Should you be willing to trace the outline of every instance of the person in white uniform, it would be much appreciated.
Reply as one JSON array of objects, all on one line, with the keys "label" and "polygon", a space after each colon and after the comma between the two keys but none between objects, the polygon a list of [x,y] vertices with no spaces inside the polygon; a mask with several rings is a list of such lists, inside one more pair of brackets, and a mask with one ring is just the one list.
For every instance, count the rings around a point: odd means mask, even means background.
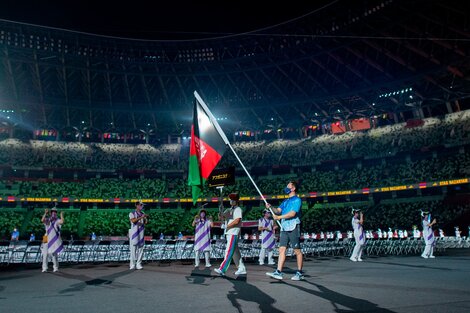
[{"label": "person in white uniform", "polygon": [[221,219],[226,219],[225,225],[226,247],[224,259],[218,268],[213,270],[221,276],[224,276],[230,265],[232,258],[239,269],[235,273],[235,275],[245,275],[247,272],[239,250],[238,243],[242,222],[242,210],[239,206],[239,200],[240,198],[238,193],[231,193],[229,196],[231,208],[225,211],[221,215]]},{"label": "person in white uniform", "polygon": [[429,211],[425,211],[421,210],[422,223],[423,231],[423,236],[425,243],[425,248],[421,256],[422,257],[426,259],[429,258],[436,258],[433,254],[435,243],[435,238],[434,233],[432,229],[432,226],[436,224],[436,219],[433,219],[432,223],[431,221],[431,215]]},{"label": "person in white uniform", "polygon": [[364,220],[362,211],[359,209],[352,208],[352,212],[353,216],[352,221],[351,221],[354,234],[355,242],[355,246],[351,255],[350,260],[354,262],[360,261],[359,262],[363,261],[361,257],[362,253],[365,243],[366,237],[364,233],[363,226]]},{"label": "person in white uniform", "polygon": [[275,231],[277,227],[272,218],[269,210],[264,210],[263,217],[258,220],[258,229],[261,233],[261,246],[259,258],[259,264],[264,266],[264,263],[266,252],[268,253],[268,265],[275,265],[276,263],[274,262],[273,255],[275,244]]},{"label": "person in white uniform", "polygon": [[147,215],[142,212],[144,204],[141,200],[135,203],[136,210],[130,213],[129,214],[130,225],[129,234],[130,262],[130,270],[135,269],[140,270],[143,268],[142,263],[143,253],[145,241],[144,236],[145,225],[148,222]]}]

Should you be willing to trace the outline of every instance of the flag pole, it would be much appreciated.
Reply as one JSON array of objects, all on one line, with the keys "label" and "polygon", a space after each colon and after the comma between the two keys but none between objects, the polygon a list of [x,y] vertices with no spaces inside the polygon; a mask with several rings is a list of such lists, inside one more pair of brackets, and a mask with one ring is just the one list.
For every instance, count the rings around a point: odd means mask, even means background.
[{"label": "flag pole", "polygon": [[[233,148],[228,139],[213,115],[205,103],[196,91],[193,92],[197,100],[201,105],[216,129],[219,134],[231,150],[241,166],[264,202],[267,207],[268,204],[267,200],[261,192],[257,185],[239,157]],[[274,212],[272,210],[270,206],[268,208],[272,215],[274,216]],[[282,227],[278,219],[276,221],[282,231]]]}]

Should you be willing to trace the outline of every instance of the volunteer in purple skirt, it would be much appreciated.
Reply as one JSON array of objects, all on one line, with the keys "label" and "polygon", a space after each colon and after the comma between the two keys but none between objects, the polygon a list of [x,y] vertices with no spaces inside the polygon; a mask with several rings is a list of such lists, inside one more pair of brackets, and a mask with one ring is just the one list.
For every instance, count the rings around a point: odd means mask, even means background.
[{"label": "volunteer in purple skirt", "polygon": [[267,250],[268,253],[268,265],[275,265],[273,257],[273,250],[275,246],[275,231],[277,227],[272,218],[269,210],[264,210],[263,217],[258,220],[258,229],[261,233],[261,248],[259,258],[259,264],[264,266],[264,261]]},{"label": "volunteer in purple skirt", "polygon": [[224,276],[230,265],[232,258],[238,269],[235,273],[235,275],[246,275],[246,268],[242,259],[238,244],[242,222],[242,210],[239,206],[239,193],[231,193],[229,196],[231,208],[225,211],[221,214],[221,218],[226,219],[225,224],[226,248],[223,260],[219,267],[213,270],[221,276]]},{"label": "volunteer in purple skirt", "polygon": [[428,258],[436,258],[433,254],[435,243],[436,242],[433,229],[432,230],[432,226],[436,224],[436,219],[433,219],[432,223],[431,221],[431,216],[429,212],[430,211],[421,211],[422,221],[423,231],[423,235],[425,242],[425,248],[421,256],[422,257],[427,259]]},{"label": "volunteer in purple skirt", "polygon": [[50,212],[51,212],[49,217],[49,210],[45,208],[45,212],[41,220],[45,227],[46,233],[43,237],[43,242],[41,247],[42,257],[42,272],[47,272],[48,268],[48,259],[52,257],[53,267],[53,272],[57,272],[59,268],[58,255],[63,249],[63,244],[60,235],[61,226],[63,225],[64,219],[63,212],[60,213],[60,219],[57,218],[57,208],[53,207]]},{"label": "volunteer in purple skirt", "polygon": [[142,262],[144,246],[145,242],[144,235],[145,224],[147,224],[147,215],[142,212],[144,204],[141,200],[135,203],[136,208],[134,212],[129,213],[129,218],[131,227],[129,230],[129,238],[130,260],[130,269],[142,270]]},{"label": "volunteer in purple skirt", "polygon": [[363,224],[364,220],[363,218],[363,214],[360,209],[356,209],[352,208],[352,212],[353,216],[351,223],[353,228],[355,241],[356,243],[351,256],[350,259],[352,262],[362,261],[361,255],[364,247],[366,238],[365,234],[363,230]]},{"label": "volunteer in purple skirt", "polygon": [[202,209],[195,217],[192,223],[192,226],[195,227],[194,247],[195,255],[195,267],[198,267],[200,262],[200,253],[203,252],[205,259],[205,267],[211,267],[210,261],[211,239],[211,227],[213,227],[212,218],[207,216],[206,210]]}]

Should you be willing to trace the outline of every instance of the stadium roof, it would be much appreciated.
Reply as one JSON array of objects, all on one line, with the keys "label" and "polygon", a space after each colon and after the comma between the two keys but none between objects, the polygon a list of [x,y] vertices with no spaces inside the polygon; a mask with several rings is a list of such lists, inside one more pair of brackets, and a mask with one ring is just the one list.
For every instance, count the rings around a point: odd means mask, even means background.
[{"label": "stadium roof", "polygon": [[[469,15],[464,1],[437,2],[420,0],[408,1],[385,0],[378,1],[320,1],[309,7],[304,7],[267,18],[271,11],[254,11],[255,20],[246,12],[253,8],[233,6],[228,15],[217,6],[211,11],[186,6],[178,16],[188,21],[172,27],[171,20],[177,17],[162,18],[162,24],[146,24],[158,11],[148,12],[139,27],[123,33],[122,22],[127,16],[119,13],[114,27],[103,8],[88,10],[95,13],[86,15],[72,6],[73,15],[57,18],[61,10],[52,10],[49,15],[35,7],[22,18],[12,13],[0,16],[17,21],[0,21],[0,109],[16,111],[11,120],[33,127],[48,125],[58,128],[83,123],[103,130],[112,127],[135,129],[147,125],[162,132],[179,133],[189,128],[194,89],[200,93],[218,117],[228,117],[224,127],[239,129],[261,128],[268,124],[292,126],[317,120],[324,121],[429,107],[467,98],[469,94],[470,46]],[[108,27],[96,28],[102,18]],[[126,7],[131,18],[135,7]],[[155,40],[155,31],[166,40]],[[84,24],[73,20],[83,15]],[[125,36],[133,39],[120,39],[109,36]],[[48,27],[36,26],[29,23],[48,25]],[[99,35],[85,34],[80,32],[93,32]],[[65,27],[76,31],[56,29]],[[140,13],[146,8],[138,7]],[[218,22],[206,24],[210,20]]]}]

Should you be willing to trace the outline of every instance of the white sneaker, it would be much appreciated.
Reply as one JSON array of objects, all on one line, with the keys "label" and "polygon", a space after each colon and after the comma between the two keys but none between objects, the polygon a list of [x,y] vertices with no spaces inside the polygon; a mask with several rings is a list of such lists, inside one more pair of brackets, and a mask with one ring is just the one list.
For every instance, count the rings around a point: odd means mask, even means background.
[{"label": "white sneaker", "polygon": [[295,275],[291,277],[291,280],[297,281],[304,280],[304,276],[301,272],[297,271]]},{"label": "white sneaker", "polygon": [[428,259],[429,257],[426,255],[421,255],[422,258]]},{"label": "white sneaker", "polygon": [[130,270],[134,270],[135,268],[135,266],[130,266],[129,268]]},{"label": "white sneaker", "polygon": [[357,259],[358,262],[362,262],[363,260],[360,258]]},{"label": "white sneaker", "polygon": [[429,258],[435,258],[435,256],[434,255],[430,255]]},{"label": "white sneaker", "polygon": [[60,271],[57,269],[53,269],[53,271],[54,273]]},{"label": "white sneaker", "polygon": [[275,272],[267,272],[266,275],[270,277],[278,280],[282,280],[283,278],[283,273],[282,273],[277,270],[273,271]]},{"label": "white sneaker", "polygon": [[143,266],[142,265],[138,265],[137,264],[136,269],[139,270],[143,269]]},{"label": "white sneaker", "polygon": [[199,267],[199,264],[195,264],[194,266],[195,268]]},{"label": "white sneaker", "polygon": [[276,265],[276,263],[274,262],[268,262],[268,265]]},{"label": "white sneaker", "polygon": [[42,272],[42,273],[46,273],[47,271],[47,269],[43,269]]},{"label": "white sneaker", "polygon": [[354,262],[357,262],[358,260],[356,258],[350,257],[349,259]]},{"label": "white sneaker", "polygon": [[233,274],[238,275],[246,275],[247,273],[245,268],[240,268]]},{"label": "white sneaker", "polygon": [[264,263],[263,262],[259,262],[259,265],[264,265]]},{"label": "white sneaker", "polygon": [[207,268],[209,268],[213,265],[209,264],[206,264],[205,267]]},{"label": "white sneaker", "polygon": [[216,268],[213,270],[221,276],[225,276],[225,273],[218,268]]}]

